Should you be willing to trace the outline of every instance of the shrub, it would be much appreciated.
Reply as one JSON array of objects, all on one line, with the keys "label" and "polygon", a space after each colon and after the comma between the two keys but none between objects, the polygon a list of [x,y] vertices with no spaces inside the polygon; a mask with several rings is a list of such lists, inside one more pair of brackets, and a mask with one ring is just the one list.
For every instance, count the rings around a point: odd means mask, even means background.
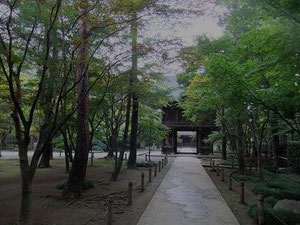
[{"label": "shrub", "polygon": [[[94,186],[93,182],[89,180],[85,180],[82,185],[82,190],[86,190],[92,188],[94,188]],[[62,181],[56,185],[56,187],[57,189],[62,190],[64,189],[67,183],[67,181]]]},{"label": "shrub", "polygon": [[254,183],[260,182],[259,181],[259,177],[252,175],[246,175],[239,173],[233,173],[233,178],[239,181],[250,181]]},{"label": "shrub", "polygon": [[151,162],[147,161],[143,161],[141,162],[137,162],[136,165],[138,167],[148,167],[146,168],[151,167],[155,166],[155,163],[150,161]]},{"label": "shrub", "polygon": [[272,196],[269,197],[264,200],[264,202],[272,207],[274,207],[274,205],[280,200]]},{"label": "shrub", "polygon": [[300,187],[300,183],[284,178],[280,178],[279,176],[275,176],[271,178],[271,180],[264,183],[261,182],[256,184],[253,188],[253,192],[258,193],[256,194],[261,194],[267,197],[268,196],[273,196],[280,199],[289,199],[300,200],[300,191],[299,193]]},{"label": "shrub", "polygon": [[253,190],[254,193],[263,195],[264,196],[278,196],[278,194],[279,194],[277,189],[273,188],[271,188],[267,187],[265,183],[260,183],[262,182],[258,183],[254,186],[252,190]]}]

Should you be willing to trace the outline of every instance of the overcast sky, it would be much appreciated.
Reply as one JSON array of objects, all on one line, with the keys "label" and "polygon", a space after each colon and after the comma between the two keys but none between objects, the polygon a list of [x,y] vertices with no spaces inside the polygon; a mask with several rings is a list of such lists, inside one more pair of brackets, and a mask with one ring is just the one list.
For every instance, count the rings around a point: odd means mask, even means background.
[{"label": "overcast sky", "polygon": [[[164,21],[158,17],[150,21],[144,34],[144,36],[155,39],[172,39],[177,38],[181,40],[182,47],[188,46],[195,45],[198,37],[204,35],[210,38],[216,38],[221,37],[224,31],[224,28],[218,25],[219,19],[223,17],[227,10],[223,6],[213,3],[208,0],[185,0],[184,3],[186,5],[181,7],[188,7],[196,10],[203,11],[202,15],[181,17],[171,19],[168,21]],[[172,87],[177,87],[176,76],[179,73],[183,71],[180,62],[175,62],[171,64],[164,65],[164,75],[167,80],[167,84]],[[172,48],[166,46],[168,49],[168,55],[174,56],[179,53],[171,50]],[[178,90],[174,91],[173,95],[178,96],[179,92]],[[178,0],[174,0],[174,6],[177,7]]]}]

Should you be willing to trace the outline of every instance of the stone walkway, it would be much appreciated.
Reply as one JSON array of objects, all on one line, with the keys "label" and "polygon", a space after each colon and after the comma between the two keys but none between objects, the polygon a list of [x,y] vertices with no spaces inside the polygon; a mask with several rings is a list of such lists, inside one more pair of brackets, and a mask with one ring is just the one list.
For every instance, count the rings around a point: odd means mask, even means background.
[{"label": "stone walkway", "polygon": [[200,163],[199,159],[192,157],[177,157],[171,167],[143,214],[138,223],[138,225],[238,225],[239,223],[225,202],[217,189]]}]

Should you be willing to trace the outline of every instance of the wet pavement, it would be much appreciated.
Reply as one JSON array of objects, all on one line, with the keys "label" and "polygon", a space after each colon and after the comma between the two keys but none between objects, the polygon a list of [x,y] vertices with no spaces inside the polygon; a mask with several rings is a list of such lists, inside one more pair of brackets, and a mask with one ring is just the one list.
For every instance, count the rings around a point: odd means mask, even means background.
[{"label": "wet pavement", "polygon": [[200,160],[195,157],[177,157],[171,167],[143,214],[138,223],[138,225],[216,225],[238,225],[239,223],[225,202],[217,189],[202,166]]}]

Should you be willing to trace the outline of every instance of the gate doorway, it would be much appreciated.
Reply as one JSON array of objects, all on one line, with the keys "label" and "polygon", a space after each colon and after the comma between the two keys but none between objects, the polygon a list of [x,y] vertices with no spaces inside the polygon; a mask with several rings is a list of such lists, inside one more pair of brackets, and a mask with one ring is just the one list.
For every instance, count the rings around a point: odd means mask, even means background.
[{"label": "gate doorway", "polygon": [[195,131],[177,131],[177,153],[192,154],[197,154],[197,132]]}]

